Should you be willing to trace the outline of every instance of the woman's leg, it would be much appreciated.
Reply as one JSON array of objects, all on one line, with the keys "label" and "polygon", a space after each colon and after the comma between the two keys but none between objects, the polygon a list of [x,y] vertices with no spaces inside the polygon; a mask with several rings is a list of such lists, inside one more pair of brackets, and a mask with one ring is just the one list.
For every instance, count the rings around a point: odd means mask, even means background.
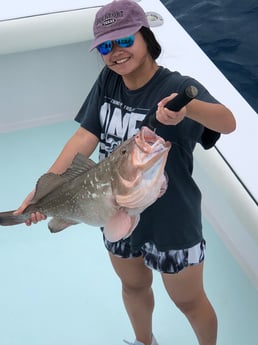
[{"label": "woman's leg", "polygon": [[141,257],[126,259],[115,256],[110,254],[112,264],[122,283],[122,293],[124,304],[132,325],[137,339],[146,345],[151,345],[152,333],[152,314],[154,307],[154,299],[151,286],[152,282],[152,271],[145,266],[143,262],[143,258]]},{"label": "woman's leg", "polygon": [[203,263],[193,266],[189,266],[176,274],[166,274],[162,273],[162,276],[165,287],[170,297],[181,311],[185,314],[197,336],[200,345],[215,345],[217,336],[217,320],[215,312],[206,295],[203,286]]}]

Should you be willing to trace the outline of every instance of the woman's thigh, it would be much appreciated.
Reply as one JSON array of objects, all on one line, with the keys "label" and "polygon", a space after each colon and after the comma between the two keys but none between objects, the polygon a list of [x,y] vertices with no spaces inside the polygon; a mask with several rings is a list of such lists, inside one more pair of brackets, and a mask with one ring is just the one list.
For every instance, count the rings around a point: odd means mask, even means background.
[{"label": "woman's thigh", "polygon": [[114,269],[124,285],[135,287],[151,286],[152,282],[152,271],[145,266],[142,256],[134,258],[125,259],[114,255],[109,253],[110,258]]},{"label": "woman's thigh", "polygon": [[205,297],[205,293],[203,287],[203,261],[202,263],[184,268],[183,270],[178,273],[174,274],[170,274],[162,273],[162,278],[166,289],[170,297],[175,303],[176,305],[181,306],[189,304],[198,303],[201,299]]}]

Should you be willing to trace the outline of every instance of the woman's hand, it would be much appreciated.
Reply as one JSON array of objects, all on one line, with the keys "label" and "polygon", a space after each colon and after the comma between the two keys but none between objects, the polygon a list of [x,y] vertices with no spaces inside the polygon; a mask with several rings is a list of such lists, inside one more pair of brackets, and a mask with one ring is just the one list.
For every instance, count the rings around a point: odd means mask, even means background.
[{"label": "woman's hand", "polygon": [[166,104],[171,100],[178,94],[174,93],[169,96],[161,100],[158,104],[158,108],[156,112],[156,119],[163,124],[168,125],[176,125],[181,122],[184,118],[186,114],[186,107],[181,108],[180,111],[176,112],[172,111],[167,108],[166,109]]},{"label": "woman's hand", "polygon": [[[33,198],[34,194],[35,194],[35,190],[32,191],[32,192],[28,194],[28,195],[19,207],[13,214],[16,215],[22,214],[24,210],[30,203]],[[26,220],[25,224],[29,227],[32,223],[35,224],[40,221],[43,220],[45,220],[47,217],[39,212],[35,212],[37,213],[32,213],[29,219]]]}]

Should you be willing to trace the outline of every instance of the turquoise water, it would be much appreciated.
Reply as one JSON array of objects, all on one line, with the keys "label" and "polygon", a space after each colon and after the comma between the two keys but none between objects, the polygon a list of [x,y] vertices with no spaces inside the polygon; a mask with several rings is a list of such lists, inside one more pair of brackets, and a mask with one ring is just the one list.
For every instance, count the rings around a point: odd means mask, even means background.
[{"label": "turquoise water", "polygon": [[[96,345],[103,344],[122,345],[122,339],[134,340],[134,336],[122,305],[120,294],[120,283],[113,272],[103,245],[101,235],[97,228],[80,225],[52,235],[48,230],[46,221],[30,227],[18,226],[0,228],[0,345]],[[204,219],[204,231],[208,245],[205,273],[206,290],[217,312],[219,321],[219,332],[218,345],[256,345],[258,337],[258,293],[208,223]],[[0,186],[1,193],[0,211],[15,209],[31,189],[39,176],[46,171],[57,155],[67,139],[75,130],[76,124],[71,121],[60,124],[0,135],[0,155],[1,159]],[[156,299],[156,307],[154,317],[154,331],[160,345],[185,344],[197,345],[191,329],[184,317],[171,303],[164,290],[159,275],[155,273],[154,288]]]}]

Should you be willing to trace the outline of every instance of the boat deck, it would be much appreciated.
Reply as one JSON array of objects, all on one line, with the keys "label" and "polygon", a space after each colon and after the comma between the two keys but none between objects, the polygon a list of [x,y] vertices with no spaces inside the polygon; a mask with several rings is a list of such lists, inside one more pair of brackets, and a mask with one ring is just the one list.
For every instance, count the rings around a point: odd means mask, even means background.
[{"label": "boat deck", "polygon": [[[96,345],[103,344],[122,345],[122,339],[133,340],[133,333],[122,304],[119,282],[112,269],[98,229],[84,225],[78,225],[57,234],[52,234],[48,231],[46,222],[42,222],[29,228],[25,226],[1,227],[0,236],[0,344],[5,345],[83,345],[87,344]],[[207,292],[217,312],[219,323],[219,331],[218,344],[251,345],[256,344],[258,337],[258,292],[208,222],[204,219],[204,232],[207,242],[207,255],[205,269],[205,283]],[[73,133],[77,125],[72,120],[57,124],[3,134],[0,137],[0,156],[5,165],[1,170],[1,188],[0,211],[15,208],[32,188],[36,178],[42,174],[53,161],[66,139]],[[160,345],[183,344],[197,345],[192,331],[185,318],[170,301],[161,282],[159,274],[154,274],[154,290],[156,297],[156,306],[154,316],[154,331]]]}]

